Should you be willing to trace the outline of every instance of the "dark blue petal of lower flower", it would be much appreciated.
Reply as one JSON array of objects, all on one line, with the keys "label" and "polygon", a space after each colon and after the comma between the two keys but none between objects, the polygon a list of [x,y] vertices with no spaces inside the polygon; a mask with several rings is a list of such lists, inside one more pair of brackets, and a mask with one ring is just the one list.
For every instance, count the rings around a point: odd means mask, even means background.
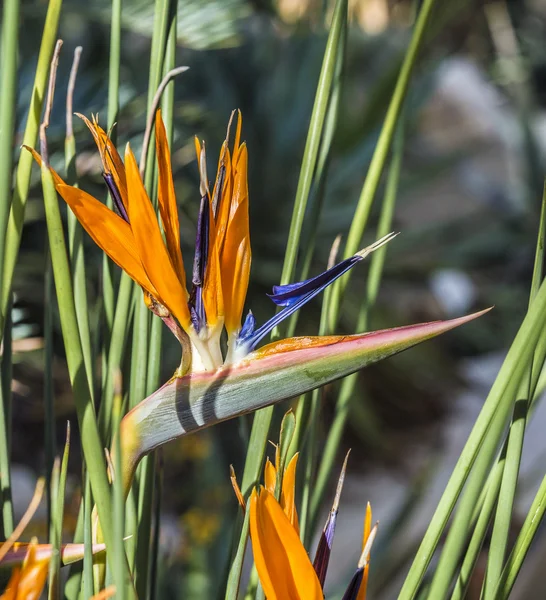
[{"label": "dark blue petal of lower flower", "polygon": [[316,573],[323,589],[326,576],[330,558],[332,547],[337,516],[338,510],[334,511],[331,511],[326,525],[321,535],[317,548],[313,565]]},{"label": "dark blue petal of lower flower", "polygon": [[352,578],[343,596],[342,600],[356,600],[362,581],[364,572],[364,568],[358,568]]},{"label": "dark blue petal of lower flower", "polygon": [[269,298],[278,306],[288,306],[296,302],[299,298],[308,294],[316,289],[321,291],[331,283],[350,269],[358,262],[362,260],[362,256],[356,255],[342,261],[333,267],[313,278],[300,282],[273,287],[273,294],[268,294]]}]

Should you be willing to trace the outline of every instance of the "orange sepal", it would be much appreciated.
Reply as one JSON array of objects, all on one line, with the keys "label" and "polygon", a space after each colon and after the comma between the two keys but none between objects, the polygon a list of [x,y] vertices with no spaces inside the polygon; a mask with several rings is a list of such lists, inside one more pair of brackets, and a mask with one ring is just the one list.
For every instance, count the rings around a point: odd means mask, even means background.
[{"label": "orange sepal", "polygon": [[271,461],[267,457],[266,463],[264,469],[264,479],[265,487],[271,494],[275,494],[276,478],[276,468]]},{"label": "orange sepal", "polygon": [[178,320],[181,326],[189,332],[191,326],[190,314],[187,303],[188,299],[188,292],[181,284],[166,248],[160,231],[155,212],[149,199],[141,179],[135,157],[129,145],[127,145],[125,161],[129,199],[129,218],[137,250],[147,275],[157,291],[156,298],[169,309]]},{"label": "orange sepal", "polygon": [[323,600],[323,593],[317,576],[299,536],[272,494],[262,488],[258,494],[255,489],[252,493],[250,501],[250,530],[255,564],[267,600]]},{"label": "orange sepal", "polygon": [[96,117],[94,117],[92,122],[82,114],[76,113],[86,124],[93,136],[99,152],[105,173],[111,174],[122,199],[124,205],[127,211],[128,203],[128,195],[125,168],[122,160],[115,146],[109,136],[99,125]]},{"label": "orange sepal", "polygon": [[213,328],[220,320],[224,318],[224,303],[222,285],[222,276],[218,250],[218,239],[215,228],[211,205],[209,204],[209,250],[205,274],[203,289],[203,302],[208,325]]},{"label": "orange sepal", "polygon": [[159,209],[165,233],[168,251],[182,286],[186,288],[186,280],[180,244],[180,230],[177,203],[174,188],[171,164],[171,157],[165,128],[160,109],[156,114],[156,148],[158,167],[158,199]]},{"label": "orange sepal", "polygon": [[296,471],[299,453],[296,453],[292,458],[285,470],[282,483],[281,505],[286,515],[298,534],[299,534],[299,523],[295,500],[296,478]]},{"label": "orange sepal", "polygon": [[[364,523],[363,539],[362,544],[362,551],[364,551],[367,542],[371,532],[372,516],[372,511],[370,503],[368,502],[366,507],[366,511]],[[369,564],[368,562],[364,568],[362,581],[357,596],[357,600],[366,600],[367,591],[367,587],[369,572]]]},{"label": "orange sepal", "polygon": [[135,281],[153,296],[157,298],[157,291],[143,268],[136,245],[131,226],[120,217],[96,199],[79,188],[63,184],[56,186],[57,191],[69,206],[83,227],[98,246]]},{"label": "orange sepal", "polygon": [[240,154],[233,183],[233,188],[227,226],[222,248],[221,257],[222,280],[226,319],[225,317],[226,328],[229,334],[239,329],[250,277],[251,257],[248,200],[247,167],[247,148],[243,145]]}]

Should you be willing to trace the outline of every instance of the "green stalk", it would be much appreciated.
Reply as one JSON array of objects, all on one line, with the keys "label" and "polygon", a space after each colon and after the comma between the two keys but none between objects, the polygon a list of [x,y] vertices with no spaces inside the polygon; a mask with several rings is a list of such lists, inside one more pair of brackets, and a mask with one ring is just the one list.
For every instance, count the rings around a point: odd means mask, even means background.
[{"label": "green stalk", "polygon": [[[58,201],[53,178],[48,166],[47,147],[45,140],[45,131],[48,121],[47,112],[41,136],[42,146],[42,164],[41,171],[46,217],[55,284],[70,380],[74,393],[74,399],[79,425],[84,456],[88,467],[92,490],[95,499],[102,530],[107,548],[113,549],[113,534],[110,492],[103,455],[103,449],[98,430],[91,394],[88,383],[75,308],[71,277]],[[54,87],[54,74],[52,70],[49,95],[52,102],[52,91]],[[109,560],[113,562],[112,552],[108,552]]]},{"label": "green stalk", "polygon": [[122,401],[121,374],[117,370],[114,397],[114,412],[113,416],[114,428],[113,444],[115,449],[114,456],[113,506],[115,515],[114,524],[115,528],[114,535],[114,542],[115,566],[113,570],[114,581],[116,586],[116,598],[119,600],[125,600],[127,596],[128,573],[124,539],[125,511],[125,500],[122,479],[119,475],[121,472],[121,454],[119,428],[122,416]]},{"label": "green stalk", "polygon": [[[505,457],[503,453],[490,472],[488,480],[480,499],[477,503],[478,513],[478,517],[462,563],[460,571],[456,581],[452,595],[450,600],[463,600],[466,596],[473,572],[480,554],[491,520],[498,497],[504,467]],[[471,522],[475,522],[473,518]]]},{"label": "green stalk", "polygon": [[[29,152],[23,151],[20,155],[16,172],[15,185],[6,234],[4,255],[0,305],[0,331],[3,331],[10,298],[14,270],[19,250],[30,181],[33,159]],[[62,0],[50,0],[48,7],[39,54],[35,77],[23,140],[24,145],[34,147],[37,138],[51,59],[56,39],[56,35]]]},{"label": "green stalk", "polygon": [[11,485],[11,467],[10,463],[11,449],[12,397],[11,391],[12,375],[12,334],[11,301],[8,305],[7,317],[4,322],[3,343],[4,343],[1,364],[0,409],[0,471],[3,475],[0,479],[0,496],[2,504],[2,523],[4,539],[6,539],[12,534],[14,526],[13,507]]},{"label": "green stalk", "polygon": [[2,15],[0,88],[2,92],[0,96],[0,250],[0,282],[4,267],[6,234],[7,224],[10,208],[10,201],[12,182],[13,153],[17,84],[17,70],[19,54],[18,40],[19,34],[19,13],[20,5],[19,0],[4,0]]},{"label": "green stalk", "polygon": [[[314,486],[310,509],[310,532],[314,531],[317,524],[317,520],[322,500],[331,475],[349,412],[355,386],[358,380],[358,375],[354,374],[344,379],[340,389],[334,419],[329,429],[318,472],[314,482]],[[392,229],[393,216],[397,197],[403,156],[404,140],[404,120],[402,114],[394,142],[392,159],[385,190],[377,232],[378,239],[389,233]],[[366,297],[359,314],[356,331],[367,331],[369,326],[369,313],[376,301],[383,272],[387,248],[382,246],[371,256],[366,291]],[[333,288],[329,291],[332,295],[336,293]],[[331,305],[329,301],[326,305],[331,310]],[[332,316],[328,310],[327,315]]]},{"label": "green stalk", "polygon": [[[112,139],[115,144],[117,132],[114,126],[118,118],[119,108],[120,57],[121,53],[121,20],[122,0],[112,0],[109,61],[107,120],[107,130],[111,132]],[[115,287],[112,272],[112,266],[107,256],[103,254],[102,277],[102,292],[106,334],[106,344],[110,344],[115,310]],[[107,205],[112,209],[112,200],[108,194],[107,199]]]},{"label": "green stalk", "polygon": [[48,515],[48,525],[51,521],[51,515],[53,510],[52,495],[52,469],[56,453],[56,426],[53,381],[53,363],[54,359],[53,342],[53,322],[54,300],[52,263],[48,248],[47,253],[44,285],[45,289],[44,298],[44,399],[45,425],[45,446],[46,468],[46,484]]},{"label": "green stalk", "polygon": [[546,476],[542,482],[529,511],[519,535],[498,583],[493,598],[496,600],[504,600],[509,598],[512,589],[523,563],[532,542],[544,517],[546,510]]},{"label": "green stalk", "polygon": [[[404,59],[380,134],[358,202],[349,232],[345,249],[345,258],[352,256],[358,251],[380,180],[388,155],[409,85],[411,75],[424,39],[435,2],[435,0],[423,0],[414,28],[411,40]],[[340,308],[341,298],[349,280],[349,273],[341,278],[334,284],[330,312],[330,331],[335,331]]]},{"label": "green stalk", "polygon": [[[342,32],[347,20],[347,0],[337,0],[318,83],[299,179],[281,279],[281,284],[287,284],[291,279],[294,271],[306,206],[318,155],[327,109],[332,87],[338,54],[341,50]],[[247,497],[254,483],[258,480],[264,457],[268,434],[274,407],[268,407],[255,413],[246,459],[241,488],[243,495]]]},{"label": "green stalk", "polygon": [[49,579],[48,600],[57,600],[61,596],[60,573],[60,551],[62,540],[64,509],[65,494],[69,454],[70,448],[70,422],[67,422],[66,439],[61,465],[54,485],[55,491],[55,495],[53,509],[51,515],[50,540],[53,551],[49,566]]},{"label": "green stalk", "polygon": [[[72,211],[67,210],[69,254],[72,272],[72,279],[74,287],[74,299],[85,365],[89,381],[89,385],[92,395],[94,390],[93,363],[91,340],[89,322],[89,310],[87,296],[85,261],[83,242],[83,230]],[[65,163],[67,177],[66,182],[71,185],[77,186],[77,176],[75,164],[76,156],[76,144],[73,129],[73,95],[82,47],[76,47],[74,55],[74,59],[70,76],[67,95],[66,114]]]},{"label": "green stalk", "polygon": [[[150,313],[140,297],[135,309],[136,313],[133,352],[131,368],[131,405],[138,403],[157,388],[159,383],[162,324],[159,319],[150,320]],[[138,598],[147,598],[149,593],[149,580],[151,529],[154,495],[153,485],[155,478],[154,465],[156,456],[150,455],[143,460],[140,470],[138,504],[138,531],[136,552],[135,575]],[[154,29],[152,38],[148,94],[148,114],[153,108],[153,100],[161,81],[164,68],[174,58],[176,47],[176,31],[169,22],[173,8],[169,0],[155,0]],[[155,171],[155,144],[150,144],[149,148],[143,148],[142,152],[146,155],[146,169],[144,175],[146,188],[155,206],[156,202],[154,191],[156,184]],[[171,32],[169,52],[167,57],[167,34]],[[172,122],[167,126],[172,130]],[[172,106],[169,111],[172,117]],[[142,295],[139,289],[137,295]]]},{"label": "green stalk", "polygon": [[114,374],[121,366],[127,342],[127,332],[131,323],[133,302],[133,282],[124,271],[121,275],[117,298],[115,313],[109,347],[106,372],[103,383],[101,396],[102,400],[99,409],[98,421],[102,439],[111,440],[111,421],[113,410]]},{"label": "green stalk", "polygon": [[517,334],[494,384],[470,434],[430,523],[399,596],[399,600],[414,598],[430,561],[448,521],[450,515],[466,481],[486,436],[492,436],[491,427],[493,423],[507,419],[513,407],[513,401],[520,382],[532,358],[534,350],[546,319],[546,285],[542,284],[533,303],[524,320]]},{"label": "green stalk", "polygon": [[[297,281],[307,280],[315,249],[318,229],[325,196],[326,183],[329,170],[331,147],[337,127],[345,66],[347,39],[347,23],[343,22],[339,43],[341,48],[337,56],[336,68],[324,124],[324,129],[315,171],[313,188],[316,190],[307,221],[305,241],[302,245],[304,252],[301,271]],[[292,337],[295,333],[300,311],[296,311],[289,320],[287,328],[286,337]],[[299,447],[297,434],[294,441],[295,447]]]},{"label": "green stalk", "polygon": [[[508,439],[502,454],[502,460],[504,467],[489,559],[488,566],[493,563],[494,580],[487,571],[484,589],[492,593],[498,581],[503,564],[518,474],[530,392],[530,384],[532,357],[527,375],[523,377],[517,394],[507,400],[513,407],[513,418]],[[442,552],[429,592],[429,598],[433,599],[446,597],[468,534],[468,524],[485,484],[488,472],[506,425],[504,419],[496,416],[477,458]],[[542,270],[544,238],[543,209],[539,230],[529,305],[533,302],[542,279]]]},{"label": "green stalk", "polygon": [[[498,504],[494,522],[483,593],[484,600],[492,600],[493,592],[499,580],[505,560],[510,526],[517,486],[527,418],[532,396],[530,387],[532,383],[532,369],[530,369],[528,377],[524,379],[518,393],[516,405],[513,418],[508,435],[505,466],[503,472]],[[533,302],[543,277],[545,235],[546,203],[546,184],[543,193],[539,229],[529,303]],[[543,367],[539,364],[538,371]]]},{"label": "green stalk", "polygon": [[84,600],[91,598],[94,594],[93,576],[92,535],[92,512],[93,500],[89,477],[86,473],[84,477],[85,483],[85,489],[83,502],[84,518],[83,534],[84,544],[83,575],[83,584],[82,588]]}]

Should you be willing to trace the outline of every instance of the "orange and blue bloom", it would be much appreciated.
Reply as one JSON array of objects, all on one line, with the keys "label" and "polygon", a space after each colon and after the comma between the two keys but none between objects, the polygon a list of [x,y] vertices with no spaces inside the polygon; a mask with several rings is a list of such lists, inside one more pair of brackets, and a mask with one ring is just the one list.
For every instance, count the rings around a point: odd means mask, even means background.
[{"label": "orange and blue bloom", "polygon": [[[124,162],[109,137],[94,118],[91,122],[80,114],[93,134],[102,160],[104,179],[115,207],[113,211],[78,187],[66,185],[58,174],[53,172],[56,188],[91,237],[143,290],[146,305],[165,322],[192,357],[185,356],[179,373],[215,370],[221,366],[238,362],[255,349],[273,328],[304,305],[373,251],[394,237],[390,235],[317,276],[302,282],[274,287],[270,299],[281,309],[266,323],[258,327],[251,312],[242,320],[251,267],[247,173],[248,155],[246,144],[241,141],[242,117],[238,111],[233,149],[229,147],[230,124],[220,154],[214,186],[210,189],[207,174],[205,144],[195,140],[200,180],[200,202],[190,292],[188,287],[180,245],[180,227],[172,174],[170,152],[164,125],[159,110],[155,120],[158,175],[158,205],[165,241],[155,211],[142,181],[134,154],[127,144]],[[225,327],[228,337],[228,350],[224,358],[220,346],[221,333]]]},{"label": "orange and blue bloom", "polygon": [[[264,473],[265,487],[254,488],[248,502],[250,534],[255,565],[267,600],[324,600],[323,590],[331,552],[347,460],[346,459],[340,476],[333,505],[322,533],[312,562],[300,538],[295,499],[296,470],[298,454],[294,455],[284,471],[281,484],[277,490],[276,485],[279,474],[279,455],[277,447],[276,464],[267,461]],[[365,600],[366,594],[370,553],[378,526],[371,527],[372,512],[368,502],[365,519],[362,552],[357,568],[346,589],[343,600]],[[241,507],[247,509],[232,472],[231,480]]]},{"label": "orange and blue bloom", "polygon": [[[348,336],[307,336],[282,339],[257,348],[270,331],[372,252],[393,238],[392,233],[324,272],[302,282],[274,287],[270,297],[280,310],[263,325],[257,326],[251,311],[243,318],[251,261],[247,182],[248,154],[246,144],[241,141],[242,119],[238,111],[233,143],[230,147],[230,125],[221,149],[214,186],[209,186],[205,144],[195,141],[200,179],[200,204],[191,282],[187,281],[180,244],[180,227],[167,134],[159,111],[154,119],[158,178],[157,195],[160,223],[142,180],[134,154],[127,144],[124,161],[106,132],[93,120],[83,118],[94,136],[102,160],[104,181],[110,191],[115,211],[79,188],[68,185],[51,169],[56,188],[95,243],[142,288],[147,307],[163,320],[182,345],[182,361],[174,376],[162,387],[142,401],[124,416],[120,428],[124,489],[128,492],[137,463],[145,454],[167,442],[197,430],[309,391],[472,320],[485,312],[454,319]],[[228,334],[227,352],[222,351],[221,338],[224,328]],[[30,149],[37,161],[41,162],[40,154]]]}]

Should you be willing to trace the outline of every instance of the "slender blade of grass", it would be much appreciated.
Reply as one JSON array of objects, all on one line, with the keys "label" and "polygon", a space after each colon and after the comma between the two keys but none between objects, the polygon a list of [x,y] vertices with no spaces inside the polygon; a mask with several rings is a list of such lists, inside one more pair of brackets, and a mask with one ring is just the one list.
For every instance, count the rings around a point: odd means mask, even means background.
[{"label": "slender blade of grass", "polygon": [[399,596],[400,600],[414,598],[449,518],[485,439],[491,432],[493,422],[507,420],[512,409],[514,396],[525,373],[546,320],[546,285],[542,284],[533,303],[524,320],[517,334],[505,360],[464,447],[419,548]]},{"label": "slender blade of grass", "polygon": [[[310,504],[310,526],[309,531],[313,532],[316,526],[322,499],[329,480],[349,413],[350,404],[354,389],[359,376],[355,374],[344,379],[340,389],[334,419],[329,429],[319,468],[314,482],[312,498]],[[378,239],[392,230],[392,224],[398,191],[403,156],[404,142],[404,122],[403,115],[399,122],[398,128],[393,147],[392,160],[388,175],[377,232]],[[376,301],[382,276],[387,248],[383,247],[371,256],[370,267],[368,275],[365,300],[360,310],[356,331],[367,331],[369,326],[369,314]],[[331,316],[331,304],[326,302],[326,315]],[[325,296],[325,301],[330,300],[331,296]],[[331,294],[335,293],[332,287]]]},{"label": "slender blade of grass", "polygon": [[[159,383],[161,342],[163,326],[159,319],[150,319],[150,312],[140,298],[136,307],[135,332],[131,370],[131,402],[137,403],[156,389]],[[149,455],[143,462],[140,468],[138,503],[138,529],[136,553],[135,575],[138,598],[147,598],[149,594],[150,552],[155,473],[155,455]],[[175,39],[171,37],[171,46],[169,56],[167,56],[168,33],[172,31],[172,22],[173,8],[170,0],[155,0],[154,25],[151,48],[148,95],[148,113],[153,110],[153,101],[167,63],[173,59]],[[151,144],[142,150],[146,155],[146,166],[144,177],[146,188],[156,207],[156,198],[155,189],[156,185],[155,152],[155,145]],[[172,122],[167,126],[172,131]],[[142,373],[142,382],[137,374]],[[172,105],[169,112],[172,118]]]},{"label": "slender blade of grass", "polygon": [[[409,46],[405,55],[381,131],[358,202],[348,235],[344,257],[350,257],[358,251],[371,209],[380,181],[407,93],[412,72],[417,60],[418,55],[424,40],[434,6],[436,0],[424,0],[421,5]],[[330,331],[335,331],[338,318],[342,295],[348,283],[350,275],[345,275],[334,284],[330,312]]]},{"label": "slender blade of grass", "polygon": [[[516,407],[508,435],[505,461],[497,508],[494,521],[483,593],[484,600],[491,600],[502,571],[506,555],[510,527],[517,486],[525,432],[532,395],[530,387],[532,383],[532,368],[537,368],[535,364],[529,371],[528,377],[523,380],[516,401]],[[539,229],[530,295],[530,304],[534,300],[539,286],[543,279],[544,251],[546,228],[545,222],[546,216],[546,185],[543,192]],[[542,363],[537,369],[542,370]]]},{"label": "slender blade of grass", "polygon": [[[289,282],[294,272],[305,211],[319,150],[327,109],[332,87],[338,54],[341,50],[342,32],[347,20],[347,0],[337,0],[318,83],[299,179],[281,279],[281,285]],[[242,494],[247,497],[254,482],[258,479],[264,457],[268,434],[274,407],[269,407],[256,412],[252,428],[241,486]]]},{"label": "slender blade of grass", "polygon": [[[55,285],[70,379],[72,385],[79,425],[84,456],[89,470],[89,474],[103,533],[107,548],[113,548],[113,540],[112,517],[109,486],[103,457],[102,444],[99,434],[91,395],[86,374],[74,302],[70,270],[56,192],[53,178],[45,163],[42,164],[42,181],[47,222]],[[109,560],[113,560],[112,553],[108,552]]]},{"label": "slender blade of grass", "polygon": [[[112,0],[109,58],[107,118],[107,127],[111,134],[114,144],[117,138],[117,132],[114,126],[118,118],[119,110],[120,59],[121,53],[121,26],[122,0]],[[112,266],[107,256],[103,254],[102,271],[102,293],[103,303],[102,308],[105,319],[105,344],[109,344],[111,339],[114,316],[116,308],[115,287],[112,270]],[[112,209],[112,200],[108,194],[107,199],[107,205]]]},{"label": "slender blade of grass", "polygon": [[4,0],[2,14],[0,88],[2,92],[0,96],[0,232],[0,282],[4,268],[5,248],[7,223],[10,209],[12,178],[14,134],[17,86],[17,70],[19,54],[19,16],[20,4],[19,0]]},{"label": "slender blade of grass", "polygon": [[60,470],[58,474],[58,480],[55,485],[55,504],[53,507],[50,534],[50,541],[53,551],[49,567],[49,579],[48,600],[56,600],[61,597],[60,565],[61,567],[60,554],[62,541],[64,509],[66,484],[70,446],[70,422],[67,422],[66,437],[62,460],[60,466]]},{"label": "slender blade of grass", "polygon": [[[15,176],[15,185],[6,234],[0,304],[0,331],[3,331],[3,322],[6,317],[11,291],[14,270],[19,250],[33,162],[32,156],[24,150],[20,155]],[[50,0],[47,12],[40,49],[27,120],[23,137],[23,144],[33,148],[36,143],[48,77],[50,64],[55,44],[62,0]]]},{"label": "slender blade of grass", "polygon": [[546,476],[542,482],[538,491],[534,499],[513,549],[503,570],[495,591],[493,598],[496,600],[503,600],[509,598],[512,589],[531,544],[541,524],[546,512]]},{"label": "slender blade of grass", "polygon": [[5,540],[12,534],[14,526],[13,508],[11,484],[11,467],[10,463],[11,449],[12,395],[11,389],[12,379],[12,330],[11,301],[8,305],[8,314],[4,322],[3,349],[1,368],[0,399],[0,471],[3,475],[0,479],[0,497],[2,504],[2,527]]},{"label": "slender blade of grass", "polygon": [[[512,422],[502,455],[504,467],[499,494],[484,589],[486,594],[492,594],[498,581],[504,560],[514,498],[515,494],[530,395],[532,356],[529,360],[528,372],[522,379],[519,388],[513,392],[513,397],[506,400],[513,408]],[[473,468],[467,485],[445,543],[430,589],[429,598],[433,599],[445,597],[460,559],[469,531],[468,524],[486,482],[487,475],[506,425],[502,418],[496,417],[486,438]],[[544,205],[541,217],[529,304],[531,306],[543,277],[542,273],[544,238]],[[493,567],[493,573],[489,574],[489,565]],[[486,599],[492,596],[486,595]]]}]

